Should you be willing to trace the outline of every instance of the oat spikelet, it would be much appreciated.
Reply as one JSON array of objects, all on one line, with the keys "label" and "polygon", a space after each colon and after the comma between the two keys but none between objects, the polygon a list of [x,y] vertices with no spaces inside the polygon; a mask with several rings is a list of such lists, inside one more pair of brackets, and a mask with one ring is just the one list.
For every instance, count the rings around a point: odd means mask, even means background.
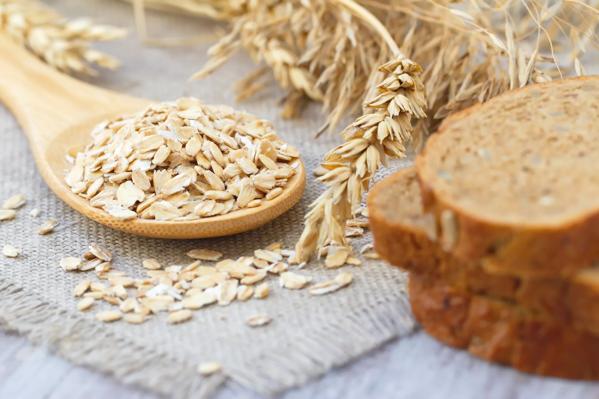
[{"label": "oat spikelet", "polygon": [[354,3],[339,0],[359,16],[363,16],[381,36],[397,57],[379,67],[380,76],[376,91],[365,102],[363,115],[347,127],[343,132],[344,143],[327,153],[321,166],[326,172],[317,179],[328,187],[311,206],[312,208],[306,216],[304,230],[295,248],[295,262],[306,262],[317,249],[323,250],[331,246],[347,246],[344,230],[347,220],[359,210],[363,194],[367,191],[370,180],[379,168],[385,164],[386,157],[397,158],[404,157],[413,133],[412,119],[424,118],[426,103],[424,95],[424,87],[420,77],[422,70],[420,66],[404,56],[389,36],[385,28],[369,13]]},{"label": "oat spikelet", "polygon": [[[282,88],[303,94],[314,100],[321,101],[323,94],[317,86],[315,78],[300,62],[298,54],[293,48],[293,39],[289,39],[289,32],[280,32],[281,22],[288,26],[292,17],[291,12],[297,9],[292,5],[293,1],[287,4],[283,1],[269,1],[265,2],[257,2],[249,7],[249,11],[235,20],[231,32],[209,50],[210,59],[206,65],[192,77],[196,79],[202,78],[213,72],[226,62],[235,51],[241,47],[245,48],[257,63],[263,62],[272,70],[274,77]],[[264,24],[275,25],[264,28]],[[279,18],[280,22],[272,22]]]},{"label": "oat spikelet", "polygon": [[68,21],[36,1],[28,0],[0,0],[0,32],[5,32],[13,39],[53,67],[67,73],[76,73],[88,75],[95,75],[94,65],[109,69],[115,69],[119,64],[116,59],[106,54],[90,48],[90,43],[96,41],[108,41],[123,37],[125,33],[123,29],[100,25],[93,25],[89,20],[79,19]]}]

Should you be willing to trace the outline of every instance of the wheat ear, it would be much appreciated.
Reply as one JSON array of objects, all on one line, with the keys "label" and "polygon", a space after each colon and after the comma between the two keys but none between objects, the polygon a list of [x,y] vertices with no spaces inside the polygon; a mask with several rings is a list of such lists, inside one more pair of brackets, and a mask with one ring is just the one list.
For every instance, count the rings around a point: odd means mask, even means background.
[{"label": "wheat ear", "polygon": [[295,249],[294,262],[305,262],[319,249],[319,256],[325,252],[338,255],[339,251],[329,247],[341,247],[349,255],[350,251],[344,233],[347,220],[360,209],[363,194],[367,191],[370,181],[378,169],[385,164],[387,157],[396,158],[405,157],[407,147],[411,141],[413,132],[412,118],[425,118],[426,104],[423,85],[420,76],[422,68],[404,55],[381,23],[368,11],[352,1],[346,0],[334,0],[345,6],[357,17],[361,18],[376,30],[393,53],[394,59],[379,67],[380,76],[376,91],[365,102],[363,115],[343,130],[344,142],[326,154],[321,166],[326,172],[317,179],[328,187],[311,205],[311,209],[306,216],[304,229]]},{"label": "wheat ear", "polygon": [[125,36],[125,31],[115,27],[100,25],[93,25],[89,20],[79,19],[68,21],[38,2],[26,0],[0,0],[0,33],[4,32],[13,39],[53,67],[67,73],[77,73],[91,75],[95,75],[94,65],[110,69],[116,68],[119,64],[116,59],[106,54],[90,48],[91,42],[113,40]]}]

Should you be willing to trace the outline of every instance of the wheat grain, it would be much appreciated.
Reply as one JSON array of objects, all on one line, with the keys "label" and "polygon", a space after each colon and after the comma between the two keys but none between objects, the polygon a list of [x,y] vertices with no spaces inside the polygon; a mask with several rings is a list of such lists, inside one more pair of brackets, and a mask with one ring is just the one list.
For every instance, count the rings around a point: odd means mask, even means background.
[{"label": "wheat grain", "polygon": [[14,40],[26,48],[47,63],[57,69],[65,72],[92,75],[97,74],[92,66],[98,66],[110,69],[116,68],[119,64],[115,58],[91,48],[90,43],[97,41],[106,41],[118,39],[125,35],[125,30],[103,25],[94,25],[88,19],[66,20],[39,2],[30,0],[0,0],[0,30],[7,34]]}]

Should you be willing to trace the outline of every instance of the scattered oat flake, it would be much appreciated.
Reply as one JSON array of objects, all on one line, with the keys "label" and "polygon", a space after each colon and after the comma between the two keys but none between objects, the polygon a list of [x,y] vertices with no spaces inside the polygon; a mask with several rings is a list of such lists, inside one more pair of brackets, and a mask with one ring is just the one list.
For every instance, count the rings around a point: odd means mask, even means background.
[{"label": "scattered oat flake", "polygon": [[162,268],[161,264],[155,259],[146,259],[144,260],[143,260],[142,264],[145,269],[152,270],[158,270]]},{"label": "scattered oat flake", "polygon": [[108,323],[120,320],[122,316],[121,312],[117,311],[103,311],[96,314],[95,317],[97,320]]},{"label": "scattered oat flake", "polygon": [[38,230],[38,234],[42,235],[46,235],[54,231],[55,227],[58,225],[58,221],[54,219],[50,219],[48,220],[42,224]]},{"label": "scattered oat flake", "polygon": [[240,284],[251,285],[255,284],[265,279],[267,275],[266,271],[261,270],[252,275],[245,276],[240,280]]},{"label": "scattered oat flake", "polygon": [[134,298],[126,298],[119,306],[119,310],[124,313],[128,313],[134,311],[138,304],[137,300]]},{"label": "scattered oat flake", "polygon": [[237,290],[237,300],[241,301],[245,301],[250,299],[253,295],[254,291],[253,287],[245,285],[240,285]]},{"label": "scattered oat flake", "polygon": [[228,305],[236,298],[237,294],[238,281],[234,279],[230,280],[226,280],[221,283],[217,286],[217,294],[218,304],[222,306]]},{"label": "scattered oat flake", "polygon": [[73,271],[78,270],[78,269],[82,262],[80,258],[72,257],[65,257],[60,260],[60,266],[66,271]]},{"label": "scattered oat flake", "polygon": [[268,262],[273,263],[280,261],[284,258],[283,257],[280,253],[269,250],[261,249],[259,249],[254,251],[254,255],[256,258],[264,260]]},{"label": "scattered oat flake", "polygon": [[89,252],[95,256],[97,258],[102,260],[106,262],[110,262],[112,259],[112,254],[105,248],[95,243],[91,243],[89,246]]},{"label": "scattered oat flake", "polygon": [[220,363],[216,362],[205,362],[198,365],[198,371],[201,375],[206,376],[212,375],[216,373],[218,373],[222,371],[222,367]]},{"label": "scattered oat flake", "polygon": [[332,246],[328,248],[328,252],[325,261],[325,266],[328,268],[337,268],[343,266],[346,262],[352,251],[349,248],[341,246]]},{"label": "scattered oat flake", "polygon": [[342,272],[333,279],[312,285],[308,290],[311,295],[322,295],[334,292],[340,289],[349,285],[353,280],[353,275],[348,272]]},{"label": "scattered oat flake", "polygon": [[94,260],[89,260],[84,262],[79,266],[78,270],[84,272],[90,271],[96,269],[99,265],[103,263],[103,261],[99,259],[92,259]]},{"label": "scattered oat flake", "polygon": [[259,314],[251,316],[246,320],[246,324],[250,326],[251,327],[260,327],[264,326],[268,324],[272,321],[271,317],[265,314]]},{"label": "scattered oat flake", "polygon": [[294,289],[294,290],[303,288],[311,281],[311,277],[302,275],[296,273],[290,272],[285,272],[280,275],[280,285],[285,288],[290,289]]},{"label": "scattered oat flake", "polygon": [[212,291],[207,290],[202,292],[186,297],[181,302],[183,307],[187,309],[196,310],[200,309],[205,306],[215,303],[217,300],[217,295]]},{"label": "scattered oat flake", "polygon": [[2,208],[5,209],[13,210],[17,209],[21,207],[26,204],[26,199],[24,195],[22,194],[17,194],[12,196],[3,202]]},{"label": "scattered oat flake", "polygon": [[355,219],[351,219],[346,222],[346,226],[353,228],[361,228],[363,234],[363,229],[369,227],[369,222],[367,218],[357,218]]},{"label": "scattered oat flake", "polygon": [[254,298],[259,299],[266,299],[269,295],[270,291],[268,283],[264,282],[266,283],[262,283],[255,287],[254,294]]},{"label": "scattered oat flake", "polygon": [[282,243],[280,242],[273,242],[266,247],[265,250],[279,252],[277,251],[281,251],[282,247]]},{"label": "scattered oat flake", "polygon": [[359,237],[363,235],[364,233],[364,229],[360,227],[346,227],[345,232],[345,237]]},{"label": "scattered oat flake", "polygon": [[31,217],[36,218],[41,214],[41,210],[37,208],[35,208],[31,210],[29,214],[30,214]]},{"label": "scattered oat flake", "polygon": [[365,258],[370,259],[376,260],[380,259],[380,255],[377,252],[373,251],[367,251],[369,252],[365,252],[363,255]]},{"label": "scattered oat flake", "polygon": [[20,250],[13,246],[9,244],[5,244],[3,248],[2,252],[5,257],[11,258],[15,258],[19,256],[20,252]]},{"label": "scattered oat flake", "polygon": [[73,290],[73,295],[76,297],[80,297],[90,288],[91,282],[90,280],[83,280],[77,284]]},{"label": "scattered oat flake", "polygon": [[190,310],[186,309],[182,309],[171,313],[168,316],[168,322],[171,324],[177,324],[185,322],[191,319],[193,315],[193,314]]},{"label": "scattered oat flake", "polygon": [[123,320],[128,323],[131,324],[142,324],[146,319],[145,315],[140,313],[128,313],[124,315],[123,316]]},{"label": "scattered oat flake", "polygon": [[366,243],[368,244],[364,244],[360,249],[360,253],[363,254],[369,251],[373,250],[374,247],[372,243]]},{"label": "scattered oat flake", "polygon": [[217,251],[206,249],[195,249],[188,251],[186,255],[194,259],[210,261],[216,261],[222,258],[223,254]]},{"label": "scattered oat flake", "polygon": [[287,264],[283,262],[279,262],[271,266],[266,270],[272,274],[279,274],[287,271],[289,267],[288,264]]},{"label": "scattered oat flake", "polygon": [[16,211],[11,209],[0,209],[0,221],[6,221],[10,220],[15,219],[16,215]]},{"label": "scattered oat flake", "polygon": [[351,256],[347,258],[346,263],[350,265],[357,266],[358,266],[362,265],[362,261],[359,259],[353,256]]},{"label": "scattered oat flake", "polygon": [[88,310],[94,305],[95,301],[95,299],[90,297],[85,297],[78,302],[76,306],[79,311],[84,311]]}]

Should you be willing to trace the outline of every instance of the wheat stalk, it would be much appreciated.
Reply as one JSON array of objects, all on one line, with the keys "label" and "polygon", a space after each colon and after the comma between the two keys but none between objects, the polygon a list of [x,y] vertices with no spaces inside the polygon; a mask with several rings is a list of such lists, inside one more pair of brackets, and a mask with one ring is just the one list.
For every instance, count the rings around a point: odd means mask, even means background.
[{"label": "wheat stalk", "polygon": [[362,18],[378,33],[394,55],[394,59],[377,68],[382,76],[375,93],[364,103],[364,114],[343,131],[344,142],[326,154],[321,166],[326,172],[317,179],[328,187],[311,205],[311,209],[306,216],[304,229],[295,249],[294,262],[306,262],[316,250],[320,249],[320,254],[326,251],[331,256],[339,252],[337,248],[331,251],[329,247],[343,247],[349,255],[350,250],[345,237],[345,228],[347,220],[359,210],[363,195],[367,191],[370,181],[378,169],[385,164],[386,157],[401,158],[405,156],[407,147],[412,139],[413,129],[412,118],[425,118],[425,106],[424,87],[420,76],[423,69],[404,55],[383,25],[369,12],[358,4],[348,0],[334,0],[351,10],[355,16]]},{"label": "wheat stalk", "polygon": [[106,54],[90,48],[90,42],[113,40],[124,36],[125,30],[103,25],[93,25],[89,20],[83,19],[67,21],[41,4],[34,1],[24,0],[0,0],[0,31],[5,33],[18,43],[25,47],[44,61],[55,68],[68,73],[77,73],[91,75],[96,75],[93,65],[113,69],[119,65],[116,59]]}]

